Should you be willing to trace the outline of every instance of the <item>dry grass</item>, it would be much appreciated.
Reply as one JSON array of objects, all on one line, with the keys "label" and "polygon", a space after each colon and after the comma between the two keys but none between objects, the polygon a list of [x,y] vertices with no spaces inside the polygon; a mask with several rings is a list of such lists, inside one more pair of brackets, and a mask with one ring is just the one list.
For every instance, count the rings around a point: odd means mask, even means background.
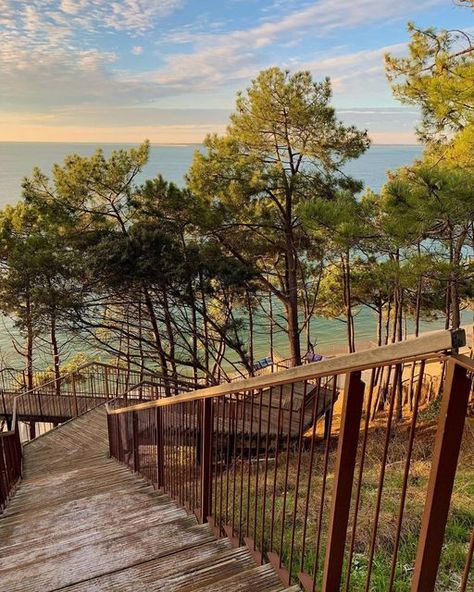
[{"label": "dry grass", "polygon": [[[278,552],[295,577],[300,569],[312,574],[316,565],[316,582],[321,580],[338,435],[333,433],[328,449],[328,472],[323,496],[323,476],[326,442],[315,439],[312,471],[310,476],[311,441],[307,440],[305,449],[301,451],[300,469],[298,473],[298,451],[296,443],[286,452],[280,452],[276,463],[274,450],[269,453],[267,460],[262,452],[258,463],[248,452],[248,441],[242,446],[236,444],[237,456],[229,467],[222,456],[216,464],[213,491],[213,513],[222,525],[232,521],[242,537],[249,535],[255,539],[258,547],[267,551],[272,538],[272,548]],[[354,532],[355,498],[362,458],[362,431],[360,435],[346,548],[346,575],[350,541],[354,535],[354,551],[351,562],[349,591],[365,591],[372,537],[375,542],[369,590],[373,592],[385,592],[388,587],[391,565],[394,554],[410,428],[409,418],[394,424],[390,437],[377,526],[374,522],[386,434],[386,416],[382,413],[369,430],[361,484],[358,516]],[[438,402],[434,401],[421,410],[415,437],[408,478],[400,540],[397,551],[394,592],[409,591],[431,463],[438,413]],[[474,527],[474,423],[466,424],[436,588],[437,592],[453,592],[459,588],[470,535]],[[195,450],[183,445],[179,450],[174,448],[173,477],[189,478],[189,461],[195,458]],[[154,468],[156,460],[153,447],[143,447],[143,469]],[[319,530],[321,534],[319,551],[316,544]],[[467,589],[474,585],[473,572]],[[271,527],[272,510],[274,514],[273,534]]]},{"label": "dry grass", "polygon": [[[270,536],[270,515],[273,504],[275,511],[273,545],[288,567],[291,559],[293,575],[302,568],[311,574],[317,561],[317,581],[320,580],[324,557],[329,509],[337,442],[335,438],[330,447],[328,473],[322,515],[320,511],[325,442],[316,444],[311,483],[308,491],[308,476],[310,461],[310,451],[301,452],[301,467],[298,484],[298,455],[296,450],[290,451],[286,478],[286,454],[281,454],[276,467],[273,459],[269,460],[265,487],[264,461],[260,462],[259,480],[257,485],[255,461],[250,463],[250,500],[248,496],[249,470],[248,459],[237,461],[229,472],[231,488],[230,495],[226,498],[225,489],[227,473],[223,473],[222,523],[229,521],[234,511],[235,523],[243,525],[243,534],[249,533],[261,548],[267,549]],[[375,509],[378,497],[382,456],[386,434],[385,428],[381,426],[370,428],[365,457],[358,516],[355,531],[349,591],[365,590],[372,537],[376,532],[370,591],[386,591],[394,551],[408,445],[409,422],[398,424],[390,436],[387,460],[381,498],[378,525],[374,528]],[[465,560],[470,533],[474,526],[474,430],[472,425],[466,425],[436,589],[440,592],[450,592],[458,588]],[[407,494],[397,555],[394,590],[400,592],[409,590],[431,462],[436,425],[430,416],[438,414],[426,408],[417,429],[407,483]],[[346,553],[347,558],[354,525],[354,489]],[[357,485],[361,459],[361,444],[360,440],[355,478]],[[321,543],[317,554],[316,544],[320,515],[321,519]],[[307,533],[303,558],[302,554],[304,529]],[[217,496],[220,503],[220,479],[218,479]],[[242,516],[239,509],[241,497],[243,502]],[[234,471],[236,478],[235,490],[233,486]],[[239,486],[243,473],[243,489]],[[293,520],[296,526],[293,534],[292,529]],[[265,512],[265,525],[262,519]],[[290,560],[293,539],[293,552]],[[227,499],[229,507],[225,510]]]}]

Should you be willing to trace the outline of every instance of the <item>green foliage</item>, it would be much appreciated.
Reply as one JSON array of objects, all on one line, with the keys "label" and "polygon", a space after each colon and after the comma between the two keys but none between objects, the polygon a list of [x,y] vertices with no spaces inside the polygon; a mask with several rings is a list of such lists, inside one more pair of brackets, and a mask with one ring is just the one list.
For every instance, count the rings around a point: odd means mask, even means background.
[{"label": "green foliage", "polygon": [[2,263],[2,273],[0,287],[0,306],[4,313],[13,315],[19,328],[24,331],[31,322],[36,334],[48,328],[52,315],[59,319],[73,309],[80,307],[80,294],[76,279],[79,273],[79,265],[72,252],[65,247],[62,237],[34,207],[23,202],[14,207],[8,206],[0,215],[0,259]]},{"label": "green foliage", "polygon": [[[23,183],[24,199],[16,208],[7,208],[0,214],[0,310],[12,317],[23,337],[27,337],[29,364],[32,368],[32,343],[49,332],[56,373],[59,365],[58,333],[81,336],[96,343],[122,365],[136,363],[176,374],[178,367],[191,366],[213,380],[225,363],[237,355],[238,363],[252,370],[254,325],[264,316],[271,329],[287,333],[290,354],[296,364],[301,360],[300,337],[305,331],[308,348],[313,343],[311,320],[315,314],[343,320],[347,326],[349,350],[355,349],[354,319],[358,306],[367,306],[377,314],[378,340],[401,338],[403,318],[432,318],[444,311],[448,323],[457,324],[461,307],[471,305],[474,292],[473,265],[468,256],[473,243],[474,135],[472,121],[472,86],[463,83],[472,77],[472,54],[451,32],[422,31],[410,26],[412,37],[407,58],[386,57],[387,73],[400,100],[422,106],[422,136],[428,148],[420,161],[391,173],[380,195],[362,189],[362,183],[344,173],[344,166],[369,148],[367,133],[339,122],[331,102],[330,80],[314,81],[308,72],[291,73],[275,67],[262,71],[244,92],[239,93],[225,135],[208,135],[203,151],[196,152],[183,189],[159,176],[139,184],[137,180],[149,156],[149,142],[128,150],[116,150],[107,158],[101,149],[88,157],[71,155],[54,167],[50,178],[38,169]],[[265,311],[268,296],[279,300],[273,312]]]},{"label": "green foliage", "polygon": [[358,157],[369,145],[367,134],[338,121],[330,104],[331,92],[329,80],[314,82],[308,72],[291,73],[273,67],[260,73],[245,93],[240,93],[225,136],[209,135],[204,142],[205,153],[196,152],[188,177],[189,188],[207,205],[210,215],[205,218],[202,229],[214,237],[228,253],[235,255],[242,262],[258,270],[261,288],[270,289],[284,304],[292,357],[299,361],[299,339],[298,312],[302,307],[297,295],[307,291],[312,282],[307,276],[310,269],[305,263],[321,257],[321,244],[309,235],[305,221],[299,214],[301,206],[321,200],[333,200],[340,191],[354,192],[361,188],[360,183],[342,173],[341,168],[348,160]]},{"label": "green foliage", "polygon": [[461,31],[452,31],[429,29],[418,29],[410,22],[408,29],[411,36],[407,57],[397,58],[387,55],[385,59],[387,76],[392,85],[394,94],[403,102],[420,106],[422,110],[422,122],[419,132],[421,139],[426,143],[435,140],[447,140],[452,133],[458,133],[474,124],[474,87],[472,83],[474,76],[474,49],[469,34]]}]

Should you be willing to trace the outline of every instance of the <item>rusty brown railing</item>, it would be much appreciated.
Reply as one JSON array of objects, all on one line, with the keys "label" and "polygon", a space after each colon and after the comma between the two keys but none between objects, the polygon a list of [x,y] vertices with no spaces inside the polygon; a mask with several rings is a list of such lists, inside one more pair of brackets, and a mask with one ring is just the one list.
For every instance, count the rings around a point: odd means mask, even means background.
[{"label": "rusty brown railing", "polygon": [[[110,454],[141,474],[211,526],[218,536],[228,536],[234,545],[246,544],[259,563],[271,562],[285,585],[299,583],[307,591],[398,590],[433,591],[438,577],[441,589],[466,591],[472,580],[470,531],[474,529],[474,511],[465,491],[465,481],[473,473],[461,474],[459,488],[456,483],[456,469],[462,466],[470,447],[461,448],[474,366],[471,359],[451,354],[452,349],[462,345],[462,334],[442,331],[413,340],[211,388],[120,408],[120,402],[108,406]],[[436,371],[442,381],[442,402],[433,401],[431,382]],[[445,534],[447,526],[456,532],[454,543]]]},{"label": "rusty brown railing", "polygon": [[[33,389],[20,394],[16,392],[2,393],[0,414],[11,418],[7,431],[0,431],[0,512],[2,511],[21,476],[22,458],[22,448],[19,425],[20,421],[29,422],[29,440],[36,436],[34,425],[38,422],[53,423],[62,423],[113,400],[122,406],[167,396],[171,393],[179,393],[194,390],[195,385],[188,381],[120,368],[101,363],[90,363],[60,377],[61,387],[58,393],[58,380],[53,380],[42,383]],[[144,375],[149,378],[143,380]]]},{"label": "rusty brown railing", "polygon": [[0,415],[11,421],[15,404],[18,421],[28,423],[29,429],[28,439],[33,439],[36,434],[35,424],[58,424],[84,413],[118,396],[123,398],[126,405],[128,391],[132,399],[134,390],[141,393],[141,398],[149,400],[159,396],[158,391],[168,394],[174,394],[195,388],[194,383],[168,376],[166,377],[156,374],[123,368],[98,362],[92,362],[62,376],[39,384],[32,389],[19,393],[15,391],[2,391],[0,398]]},{"label": "rusty brown railing", "polygon": [[5,506],[14,490],[21,477],[22,469],[22,448],[19,434],[16,410],[15,406],[13,413],[12,426],[7,432],[0,432],[0,513],[4,510]]}]

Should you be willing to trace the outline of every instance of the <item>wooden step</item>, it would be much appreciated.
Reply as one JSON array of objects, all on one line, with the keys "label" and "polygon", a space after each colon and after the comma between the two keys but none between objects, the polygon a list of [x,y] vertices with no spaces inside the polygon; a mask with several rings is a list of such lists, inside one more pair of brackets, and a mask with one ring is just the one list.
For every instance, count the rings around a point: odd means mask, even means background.
[{"label": "wooden step", "polygon": [[257,566],[247,548],[232,548],[228,539],[216,539],[207,525],[199,525],[195,518],[167,497],[156,491],[143,479],[107,456],[107,431],[105,409],[99,408],[62,425],[25,446],[24,479],[0,520],[0,588],[14,592],[49,592],[65,589],[71,592],[100,591],[129,592],[180,591],[276,592],[284,589],[270,565]]}]

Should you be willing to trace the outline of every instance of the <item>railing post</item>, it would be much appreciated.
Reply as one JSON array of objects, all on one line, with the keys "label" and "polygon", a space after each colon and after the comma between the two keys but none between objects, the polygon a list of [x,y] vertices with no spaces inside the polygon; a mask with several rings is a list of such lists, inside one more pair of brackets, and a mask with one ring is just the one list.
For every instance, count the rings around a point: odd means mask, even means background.
[{"label": "railing post", "polygon": [[132,436],[133,458],[133,464],[135,472],[139,472],[140,467],[139,460],[139,448],[138,435],[139,437],[138,430],[138,415],[136,411],[132,411]]},{"label": "railing post", "polygon": [[72,377],[72,388],[74,403],[76,418],[79,414],[77,398],[76,387],[75,378],[75,374],[73,373],[71,379]]},{"label": "railing post", "polygon": [[29,424],[29,439],[32,440],[36,438],[36,422],[34,421],[30,421]]},{"label": "railing post", "polygon": [[338,592],[340,586],[352,491],[353,480],[364,397],[365,384],[361,380],[361,372],[351,372],[346,378],[340,434],[339,435],[330,515],[329,519],[328,534],[322,586],[322,592]]},{"label": "railing post", "polygon": [[156,410],[157,441],[157,488],[164,488],[165,485],[164,480],[164,449],[163,444],[164,440],[163,435],[163,412],[161,407],[157,407]]},{"label": "railing post", "polygon": [[112,417],[113,416],[107,413],[107,427],[108,431],[109,453],[109,457],[112,458],[112,457],[116,457],[116,453],[115,449],[116,447],[114,438],[113,433],[112,424],[115,419],[115,415],[113,421]]},{"label": "railing post", "polygon": [[4,456],[5,440],[2,438],[0,438],[0,510],[3,508],[8,497],[9,490],[8,485],[8,472]]},{"label": "railing post", "polygon": [[436,436],[433,457],[427,491],[427,496],[424,509],[411,588],[412,592],[430,592],[434,590],[454,482],[468,404],[470,386],[466,369],[456,363],[454,359],[448,360]]},{"label": "railing post", "polygon": [[204,398],[202,402],[201,442],[201,519],[203,523],[207,522],[211,513],[212,503],[212,448],[213,426],[213,419],[212,415],[213,409],[213,398]]},{"label": "railing post", "polygon": [[106,399],[110,399],[109,382],[108,367],[106,366],[104,367],[103,368],[104,372],[105,390]]}]

